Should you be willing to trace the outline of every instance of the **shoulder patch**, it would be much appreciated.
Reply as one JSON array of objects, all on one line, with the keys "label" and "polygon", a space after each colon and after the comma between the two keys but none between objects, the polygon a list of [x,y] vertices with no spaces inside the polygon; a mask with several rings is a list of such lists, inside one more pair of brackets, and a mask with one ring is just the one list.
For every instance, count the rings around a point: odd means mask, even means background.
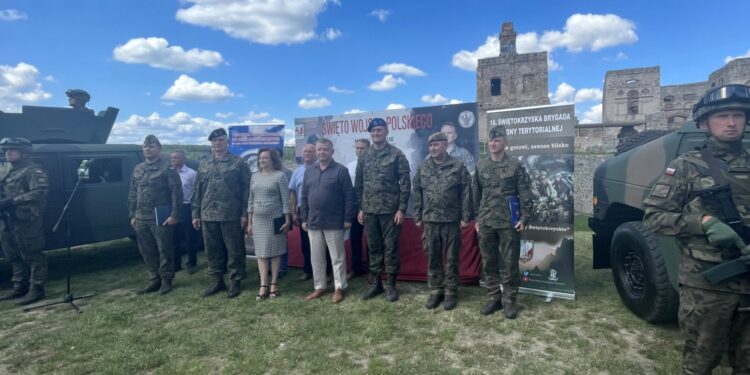
[{"label": "shoulder patch", "polygon": [[676,172],[675,168],[670,167],[666,168],[666,169],[664,173],[670,176],[674,176],[675,172]]},{"label": "shoulder patch", "polygon": [[664,198],[668,197],[668,196],[671,191],[671,186],[666,184],[656,184],[653,188],[651,194],[652,197],[660,198]]}]

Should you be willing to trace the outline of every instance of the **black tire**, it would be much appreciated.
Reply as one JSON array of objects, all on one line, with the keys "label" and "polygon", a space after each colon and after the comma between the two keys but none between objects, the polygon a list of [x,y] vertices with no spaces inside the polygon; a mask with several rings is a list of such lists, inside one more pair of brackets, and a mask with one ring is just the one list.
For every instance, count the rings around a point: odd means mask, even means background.
[{"label": "black tire", "polygon": [[659,242],[658,238],[644,227],[641,222],[632,221],[624,223],[615,230],[612,241],[611,252],[611,262],[614,281],[619,294],[624,304],[635,314],[649,323],[671,322],[676,320],[679,301],[677,292],[671,284],[664,261],[658,246]]},{"label": "black tire", "polygon": [[674,131],[674,130],[646,130],[644,131],[625,138],[620,141],[617,146],[615,155],[619,155],[625,152],[659,138]]}]

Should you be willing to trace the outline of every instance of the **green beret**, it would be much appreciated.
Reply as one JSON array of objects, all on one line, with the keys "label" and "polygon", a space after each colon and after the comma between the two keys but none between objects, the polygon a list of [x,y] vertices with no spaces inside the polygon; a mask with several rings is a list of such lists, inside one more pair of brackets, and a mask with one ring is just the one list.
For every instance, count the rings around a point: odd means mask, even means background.
[{"label": "green beret", "polygon": [[227,133],[225,129],[221,128],[218,128],[214,130],[209,134],[208,139],[210,141],[216,138],[224,136],[227,136]]},{"label": "green beret", "polygon": [[501,137],[505,137],[506,135],[506,130],[504,126],[500,125],[495,127],[494,127],[490,130],[489,135],[489,139],[491,139]]},{"label": "green beret", "polygon": [[441,132],[437,132],[429,136],[428,140],[428,144],[433,142],[436,141],[448,141],[447,136],[445,133]]},{"label": "green beret", "polygon": [[159,140],[156,136],[152,135],[147,135],[144,140],[143,145],[155,144],[161,147],[161,144]]}]

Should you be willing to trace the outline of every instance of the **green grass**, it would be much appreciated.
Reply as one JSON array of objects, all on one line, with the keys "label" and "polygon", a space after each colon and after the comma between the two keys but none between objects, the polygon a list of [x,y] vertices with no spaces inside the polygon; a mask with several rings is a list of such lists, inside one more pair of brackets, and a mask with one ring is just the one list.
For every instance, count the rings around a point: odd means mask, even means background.
[{"label": "green grass", "polygon": [[[313,285],[294,281],[300,272],[296,270],[281,282],[282,297],[260,303],[253,300],[257,290],[257,266],[248,260],[249,276],[240,297],[231,301],[222,295],[202,299],[199,294],[210,282],[204,274],[177,273],[174,292],[166,296],[137,296],[134,291],[145,284],[145,271],[134,245],[125,239],[75,250],[74,293],[97,292],[95,298],[79,301],[83,314],[77,314],[64,305],[26,314],[11,302],[0,302],[0,373],[128,374],[137,373],[170,374],[334,374],[395,373],[480,374],[509,373],[532,374],[646,373],[669,374],[680,372],[681,340],[676,324],[656,326],[643,322],[624,308],[613,286],[609,270],[591,270],[591,232],[579,231],[576,235],[577,300],[545,303],[543,298],[524,294],[519,300],[525,308],[517,320],[506,321],[501,313],[484,318],[477,313],[484,300],[484,291],[476,286],[460,287],[459,308],[450,312],[422,308],[427,296],[425,283],[399,283],[403,298],[393,305],[381,299],[363,302],[356,295],[366,287],[362,277],[350,283],[351,294],[339,305],[330,304],[330,296],[310,303],[302,299]],[[65,287],[62,251],[49,253],[52,274],[47,290],[51,301],[62,297]],[[576,218],[577,230],[585,227],[580,217]],[[203,256],[199,257],[201,271],[205,268]]]}]

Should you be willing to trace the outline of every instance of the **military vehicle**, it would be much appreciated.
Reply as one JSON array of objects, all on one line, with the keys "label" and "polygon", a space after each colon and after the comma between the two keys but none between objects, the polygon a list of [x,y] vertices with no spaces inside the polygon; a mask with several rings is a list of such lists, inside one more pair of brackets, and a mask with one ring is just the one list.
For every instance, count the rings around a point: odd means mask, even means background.
[{"label": "military vehicle", "polygon": [[[673,238],[656,235],[646,230],[642,223],[644,212],[644,201],[650,192],[653,185],[672,159],[703,144],[706,138],[705,132],[695,126],[694,122],[688,121],[680,129],[652,140],[644,136],[645,144],[631,144],[631,150],[620,150],[622,153],[602,163],[595,171],[593,185],[593,212],[587,223],[593,232],[593,265],[595,269],[611,268],[615,284],[623,303],[636,315],[650,323],[675,321],[679,301],[677,290],[677,276],[679,257],[679,250]],[[746,149],[750,149],[750,136],[746,135],[743,141]]]},{"label": "military vehicle", "polygon": [[[111,145],[106,143],[119,110],[111,107],[96,114],[89,109],[24,106],[20,114],[0,112],[0,137],[25,137],[34,143],[32,159],[43,166],[49,177],[50,187],[44,219],[46,243],[46,250],[67,246],[65,227],[53,234],[52,229],[79,178],[82,161],[88,162],[87,178],[82,179],[68,214],[71,234],[71,246],[103,241],[132,236],[133,232],[128,219],[127,199],[132,169],[143,160],[142,148],[137,145]],[[4,161],[4,155],[0,155],[0,161]],[[8,167],[3,163],[0,168]]]}]

